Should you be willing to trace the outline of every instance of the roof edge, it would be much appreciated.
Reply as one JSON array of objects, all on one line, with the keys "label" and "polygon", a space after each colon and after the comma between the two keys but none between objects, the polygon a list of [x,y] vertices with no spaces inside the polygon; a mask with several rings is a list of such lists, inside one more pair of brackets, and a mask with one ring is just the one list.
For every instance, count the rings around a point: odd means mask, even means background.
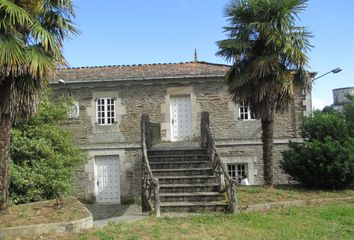
[{"label": "roof edge", "polygon": [[59,67],[55,69],[58,70],[77,69],[97,68],[105,68],[124,67],[130,67],[145,66],[164,65],[169,65],[188,64],[203,64],[216,66],[231,67],[231,65],[224,64],[218,63],[214,63],[203,61],[198,61],[196,62],[193,61],[189,62],[185,62],[167,63],[154,63],[140,64],[122,65],[107,65],[91,66],[68,67]]},{"label": "roof edge", "polygon": [[[89,83],[93,83],[112,82],[135,81],[141,81],[158,80],[162,80],[181,79],[187,79],[206,78],[220,78],[226,76],[223,74],[207,74],[205,75],[182,75],[163,77],[156,77],[136,78],[120,78],[101,80],[97,79],[93,80],[87,80],[69,81],[64,83],[66,84],[70,84]],[[62,84],[63,83],[52,81],[50,81],[49,84],[54,85]]]}]

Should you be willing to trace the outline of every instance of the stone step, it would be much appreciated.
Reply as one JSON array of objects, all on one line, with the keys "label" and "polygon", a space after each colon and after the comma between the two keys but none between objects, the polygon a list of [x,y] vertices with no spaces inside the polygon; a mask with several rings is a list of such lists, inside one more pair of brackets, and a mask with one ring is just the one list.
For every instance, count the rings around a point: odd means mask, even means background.
[{"label": "stone step", "polygon": [[182,149],[156,149],[148,150],[148,155],[151,156],[155,156],[172,155],[201,155],[206,154],[206,149],[204,148],[193,148],[187,149],[189,148],[186,148]]},{"label": "stone step", "polygon": [[150,162],[150,165],[151,169],[171,169],[190,168],[204,168],[211,167],[211,163],[208,161],[198,161],[188,162],[184,161],[178,162],[169,162],[165,161],[167,162]]},{"label": "stone step", "polygon": [[210,168],[191,168],[171,169],[152,169],[153,174],[155,177],[164,176],[197,176],[201,175],[212,176],[212,168],[208,167]]},{"label": "stone step", "polygon": [[161,202],[202,202],[217,201],[221,201],[225,199],[225,198],[224,194],[217,192],[187,192],[183,193],[162,193],[160,194],[160,198]]},{"label": "stone step", "polygon": [[160,207],[161,211],[164,212],[224,212],[228,205],[224,202],[218,201],[212,201],[210,202],[161,202]]},{"label": "stone step", "polygon": [[196,192],[213,192],[218,191],[218,186],[220,186],[216,183],[211,183],[207,184],[160,184],[160,193],[177,193]]},{"label": "stone step", "polygon": [[184,162],[203,161],[209,161],[209,159],[208,155],[204,154],[193,154],[188,155],[183,154],[179,155],[164,155],[158,156],[156,155],[148,156],[148,159],[150,163],[157,162],[179,162],[186,161]]},{"label": "stone step", "polygon": [[201,175],[200,176],[196,175],[197,176],[162,176],[158,177],[159,179],[159,183],[162,184],[187,184],[200,183],[204,184],[209,183],[214,183],[216,182],[216,178],[215,176],[211,176]]}]

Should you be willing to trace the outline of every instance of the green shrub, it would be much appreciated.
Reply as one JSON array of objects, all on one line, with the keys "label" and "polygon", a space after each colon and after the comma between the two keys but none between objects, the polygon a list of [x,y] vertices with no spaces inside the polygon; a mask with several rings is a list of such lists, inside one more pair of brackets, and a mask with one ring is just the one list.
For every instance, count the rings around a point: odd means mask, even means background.
[{"label": "green shrub", "polygon": [[320,141],[324,141],[325,138],[329,137],[334,140],[343,141],[347,139],[350,135],[351,130],[348,125],[342,113],[334,112],[325,112],[315,111],[312,117],[304,118],[304,123],[302,127],[302,136],[309,141],[316,140]]},{"label": "green shrub", "polygon": [[57,195],[65,195],[71,192],[74,172],[77,167],[82,164],[86,157],[75,144],[70,131],[62,127],[61,123],[67,120],[69,100],[62,99],[57,102],[51,101],[48,95],[44,95],[41,99],[38,112],[34,118],[25,123],[18,124],[12,130],[11,153],[10,178],[10,199],[15,203],[24,203],[54,198]]},{"label": "green shrub", "polygon": [[349,139],[343,143],[332,139],[328,137],[321,141],[317,140],[309,141],[302,145],[291,143],[288,151],[283,152],[283,161],[281,162],[281,166],[285,172],[301,183],[302,183],[308,187],[323,188],[344,188],[354,180],[354,138]]},{"label": "green shrub", "polygon": [[352,113],[354,104],[354,98],[352,102],[343,108],[343,112],[329,111],[327,108],[324,112],[316,111],[311,117],[305,118],[302,131],[302,135],[305,139],[305,143],[301,145],[294,143],[289,143],[289,150],[283,152],[283,159],[281,162],[281,168],[294,179],[308,187],[323,188],[343,188],[354,182],[354,134]]}]

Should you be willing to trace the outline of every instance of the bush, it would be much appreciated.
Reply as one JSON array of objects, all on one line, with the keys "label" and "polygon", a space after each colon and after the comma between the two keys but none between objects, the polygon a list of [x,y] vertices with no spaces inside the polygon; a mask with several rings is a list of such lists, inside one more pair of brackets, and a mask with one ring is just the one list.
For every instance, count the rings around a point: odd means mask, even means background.
[{"label": "bush", "polygon": [[25,123],[19,124],[13,128],[11,145],[10,186],[10,199],[15,203],[24,203],[54,198],[58,195],[65,195],[71,193],[74,172],[77,167],[82,164],[86,157],[76,145],[70,132],[60,125],[67,119],[69,102],[63,98],[57,102],[50,101],[49,95],[44,95],[41,99],[39,106],[39,110],[34,118]]},{"label": "bush", "polygon": [[313,117],[309,117],[304,119],[302,130],[302,137],[309,141],[316,140],[320,141],[324,141],[324,139],[329,137],[334,140],[341,141],[345,141],[352,134],[350,133],[351,129],[349,127],[347,122],[341,113],[335,112],[330,112],[326,113],[318,111],[313,113]]},{"label": "bush", "polygon": [[353,139],[344,142],[334,141],[330,138],[326,138],[322,141],[315,140],[313,141],[309,141],[302,145],[291,143],[288,150],[283,153],[284,158],[281,165],[285,172],[291,176],[297,181],[308,187],[323,188],[344,188],[354,180],[354,143]]},{"label": "bush", "polygon": [[352,103],[345,107],[343,112],[327,111],[322,112],[318,111],[314,112],[313,117],[305,118],[302,132],[302,136],[306,139],[303,145],[292,143],[289,144],[289,150],[283,152],[283,159],[281,162],[281,168],[294,179],[308,187],[325,188],[344,188],[354,182],[354,132],[352,118],[347,109],[352,111],[354,104],[354,100]]}]

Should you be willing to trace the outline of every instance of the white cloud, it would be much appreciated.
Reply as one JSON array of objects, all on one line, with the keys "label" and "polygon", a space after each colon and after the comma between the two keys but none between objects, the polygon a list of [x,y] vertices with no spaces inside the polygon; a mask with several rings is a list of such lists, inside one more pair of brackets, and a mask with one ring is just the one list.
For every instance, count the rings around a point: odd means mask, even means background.
[{"label": "white cloud", "polygon": [[320,99],[312,99],[312,105],[313,109],[323,110],[322,109],[328,104],[324,103],[326,102]]}]

